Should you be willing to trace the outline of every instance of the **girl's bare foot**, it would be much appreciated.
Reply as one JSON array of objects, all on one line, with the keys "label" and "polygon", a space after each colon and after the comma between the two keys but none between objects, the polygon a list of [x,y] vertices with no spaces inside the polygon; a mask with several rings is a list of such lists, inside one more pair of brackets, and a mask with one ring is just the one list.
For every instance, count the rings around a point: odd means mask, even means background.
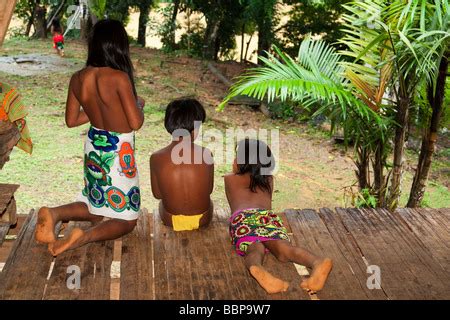
[{"label": "girl's bare foot", "polygon": [[331,259],[327,258],[317,263],[313,268],[311,276],[301,282],[300,286],[304,289],[308,291],[316,292],[322,289],[324,286],[330,272],[331,272],[333,264]]},{"label": "girl's bare foot", "polygon": [[51,209],[47,207],[42,207],[38,213],[38,219],[35,232],[35,238],[37,242],[44,243],[51,243],[57,241],[54,233],[55,226],[55,222],[51,212]]},{"label": "girl's bare foot", "polygon": [[278,293],[281,292],[285,292],[288,288],[290,284],[275,277],[261,267],[257,266],[251,266],[249,270],[252,276],[256,279],[263,289],[264,289],[270,294]]},{"label": "girl's bare foot", "polygon": [[81,229],[77,228],[74,228],[70,234],[66,239],[59,240],[55,242],[49,244],[48,247],[49,252],[54,256],[56,256],[64,252],[64,251],[76,248],[79,246],[79,240],[83,237],[84,233]]}]

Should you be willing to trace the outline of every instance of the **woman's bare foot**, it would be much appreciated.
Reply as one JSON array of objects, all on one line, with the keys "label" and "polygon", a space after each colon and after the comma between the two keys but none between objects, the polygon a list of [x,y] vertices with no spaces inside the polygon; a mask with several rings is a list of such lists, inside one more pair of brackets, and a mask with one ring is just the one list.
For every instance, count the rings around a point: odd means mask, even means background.
[{"label": "woman's bare foot", "polygon": [[287,290],[290,284],[286,282],[275,277],[261,267],[257,266],[251,266],[249,270],[252,276],[256,279],[263,289],[264,289],[270,294],[288,291]]},{"label": "woman's bare foot", "polygon": [[317,263],[313,268],[311,276],[301,282],[300,286],[304,289],[308,291],[316,292],[321,290],[324,286],[330,272],[331,272],[333,266],[332,259],[326,258]]},{"label": "woman's bare foot", "polygon": [[48,248],[49,252],[54,256],[56,256],[62,253],[67,250],[73,249],[79,247],[79,240],[83,237],[84,233],[81,229],[75,227],[67,238],[48,244]]},{"label": "woman's bare foot", "polygon": [[44,243],[52,243],[56,241],[56,237],[54,232],[55,226],[55,222],[51,212],[51,209],[47,207],[42,207],[38,213],[38,219],[35,232],[35,238],[37,242]]}]

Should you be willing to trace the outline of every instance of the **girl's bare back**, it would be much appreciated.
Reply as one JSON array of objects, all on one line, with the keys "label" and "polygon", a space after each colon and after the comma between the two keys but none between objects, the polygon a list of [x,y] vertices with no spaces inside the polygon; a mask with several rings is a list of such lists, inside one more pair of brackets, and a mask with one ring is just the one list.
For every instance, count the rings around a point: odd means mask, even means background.
[{"label": "girl's bare back", "polygon": [[139,129],[142,125],[143,121],[143,114],[136,104],[136,98],[134,94],[129,76],[124,72],[107,67],[86,67],[73,75],[69,87],[69,94],[67,104],[66,121],[69,127],[80,125],[82,115],[78,114],[81,105],[89,122],[95,127],[113,132],[126,133]]}]

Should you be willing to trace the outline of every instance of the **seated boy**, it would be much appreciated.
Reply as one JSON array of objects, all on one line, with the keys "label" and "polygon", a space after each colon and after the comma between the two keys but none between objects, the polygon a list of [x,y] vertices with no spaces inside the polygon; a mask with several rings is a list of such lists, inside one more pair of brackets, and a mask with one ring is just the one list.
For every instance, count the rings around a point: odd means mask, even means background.
[{"label": "seated boy", "polygon": [[212,218],[213,206],[210,196],[213,190],[214,180],[214,167],[212,154],[210,150],[195,144],[194,142],[198,135],[199,127],[205,120],[206,114],[202,105],[196,99],[179,99],[171,102],[166,109],[165,118],[165,128],[172,136],[172,142],[164,148],[152,154],[150,161],[151,181],[152,191],[155,198],[160,199],[159,212],[163,223],[168,226],[172,226],[175,231],[194,230],[209,224]]}]

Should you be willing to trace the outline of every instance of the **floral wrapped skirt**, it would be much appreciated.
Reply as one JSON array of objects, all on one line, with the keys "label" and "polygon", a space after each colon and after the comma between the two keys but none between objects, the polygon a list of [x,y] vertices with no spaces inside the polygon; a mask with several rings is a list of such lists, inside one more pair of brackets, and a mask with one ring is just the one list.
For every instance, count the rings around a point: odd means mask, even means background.
[{"label": "floral wrapped skirt", "polygon": [[128,133],[117,133],[95,128],[91,126],[89,130],[84,149],[84,181],[85,185],[82,193],[77,200],[86,203],[91,214],[112,218],[127,220],[134,220],[138,218],[140,211],[140,205],[141,201],[139,183],[139,179],[134,152],[135,145],[134,132]]},{"label": "floral wrapped skirt", "polygon": [[232,244],[235,246],[237,254],[244,256],[249,246],[255,242],[262,242],[274,240],[289,240],[286,228],[283,225],[282,219],[275,213],[271,210],[253,208],[236,211],[230,218],[230,233]]}]

